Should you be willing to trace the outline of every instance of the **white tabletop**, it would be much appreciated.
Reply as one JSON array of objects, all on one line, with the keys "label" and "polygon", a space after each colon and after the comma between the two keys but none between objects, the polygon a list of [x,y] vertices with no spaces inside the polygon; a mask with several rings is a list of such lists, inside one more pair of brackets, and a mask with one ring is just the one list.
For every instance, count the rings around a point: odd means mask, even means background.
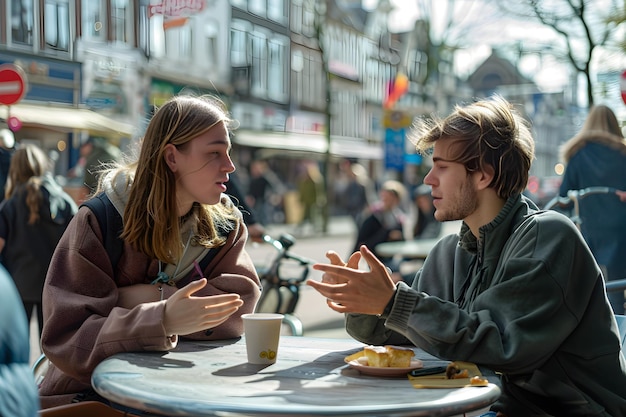
[{"label": "white tabletop", "polygon": [[[362,349],[364,345],[350,339],[329,339],[282,336],[278,351],[278,361],[272,365],[252,365],[247,363],[244,339],[208,342],[182,342],[175,350],[168,352],[149,352],[117,354],[105,360],[96,368],[92,377],[92,385],[99,394],[116,403],[139,410],[175,416],[251,415],[274,416],[447,416],[483,408],[494,402],[500,395],[500,389],[491,383],[486,387],[469,387],[454,389],[414,389],[406,376],[388,378],[362,375],[344,363],[345,357]],[[438,362],[435,358],[416,348],[416,354],[428,364]]]},{"label": "white tabletop", "polygon": [[438,237],[437,239],[427,239],[400,241],[386,242],[377,245],[375,249],[377,254],[387,257],[399,255],[405,258],[418,259],[425,259],[434,246],[439,241]]}]

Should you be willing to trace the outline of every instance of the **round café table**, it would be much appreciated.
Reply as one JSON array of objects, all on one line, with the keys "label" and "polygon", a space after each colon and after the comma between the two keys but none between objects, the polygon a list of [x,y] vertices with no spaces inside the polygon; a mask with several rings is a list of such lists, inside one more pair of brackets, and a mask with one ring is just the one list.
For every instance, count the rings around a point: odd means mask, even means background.
[{"label": "round caf\u00e9 table", "polygon": [[[175,350],[168,352],[145,352],[117,354],[103,361],[95,370],[92,377],[92,384],[96,392],[116,404],[165,416],[450,416],[484,408],[496,401],[501,391],[494,383],[484,387],[467,387],[451,389],[415,389],[406,376],[388,377],[363,375],[345,363],[346,356],[362,350],[364,345],[351,339],[326,339],[305,337],[281,336],[276,363],[271,365],[253,365],[247,363],[244,339],[220,341],[181,341]],[[443,362],[415,348],[416,355],[428,366]]]}]

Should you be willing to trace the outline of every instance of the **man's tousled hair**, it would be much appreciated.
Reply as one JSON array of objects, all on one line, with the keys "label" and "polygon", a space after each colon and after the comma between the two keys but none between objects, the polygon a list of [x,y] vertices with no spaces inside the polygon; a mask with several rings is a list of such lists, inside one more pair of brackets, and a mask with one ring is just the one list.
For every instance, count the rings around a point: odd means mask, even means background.
[{"label": "man's tousled hair", "polygon": [[493,169],[494,176],[490,186],[496,190],[498,196],[504,199],[523,192],[527,185],[529,172],[534,156],[534,143],[529,124],[514,107],[511,103],[499,96],[495,96],[489,99],[478,101],[465,106],[457,105],[450,115],[442,119],[435,116],[428,119],[420,119],[414,124],[411,138],[418,152],[425,154],[431,150],[438,139],[452,139],[453,161],[463,164],[468,172],[485,171]]}]

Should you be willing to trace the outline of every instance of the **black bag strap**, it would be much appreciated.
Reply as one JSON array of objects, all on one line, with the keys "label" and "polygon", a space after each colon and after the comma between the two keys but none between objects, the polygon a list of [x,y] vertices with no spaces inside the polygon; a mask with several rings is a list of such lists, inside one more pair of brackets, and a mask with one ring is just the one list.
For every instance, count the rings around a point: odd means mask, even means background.
[{"label": "black bag strap", "polygon": [[114,271],[122,254],[123,248],[123,240],[119,237],[123,231],[123,219],[113,204],[105,193],[101,192],[90,199],[82,203],[81,206],[86,206],[95,214],[103,236],[103,243],[108,255]]}]

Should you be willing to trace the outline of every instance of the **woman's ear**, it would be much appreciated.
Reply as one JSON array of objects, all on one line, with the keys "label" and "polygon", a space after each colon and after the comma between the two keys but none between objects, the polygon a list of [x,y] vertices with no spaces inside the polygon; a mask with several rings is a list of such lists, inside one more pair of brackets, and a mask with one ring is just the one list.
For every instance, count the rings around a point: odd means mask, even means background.
[{"label": "woman's ear", "polygon": [[177,170],[177,151],[176,147],[172,144],[168,144],[165,146],[164,155],[165,161],[168,166],[172,172],[176,172]]}]

